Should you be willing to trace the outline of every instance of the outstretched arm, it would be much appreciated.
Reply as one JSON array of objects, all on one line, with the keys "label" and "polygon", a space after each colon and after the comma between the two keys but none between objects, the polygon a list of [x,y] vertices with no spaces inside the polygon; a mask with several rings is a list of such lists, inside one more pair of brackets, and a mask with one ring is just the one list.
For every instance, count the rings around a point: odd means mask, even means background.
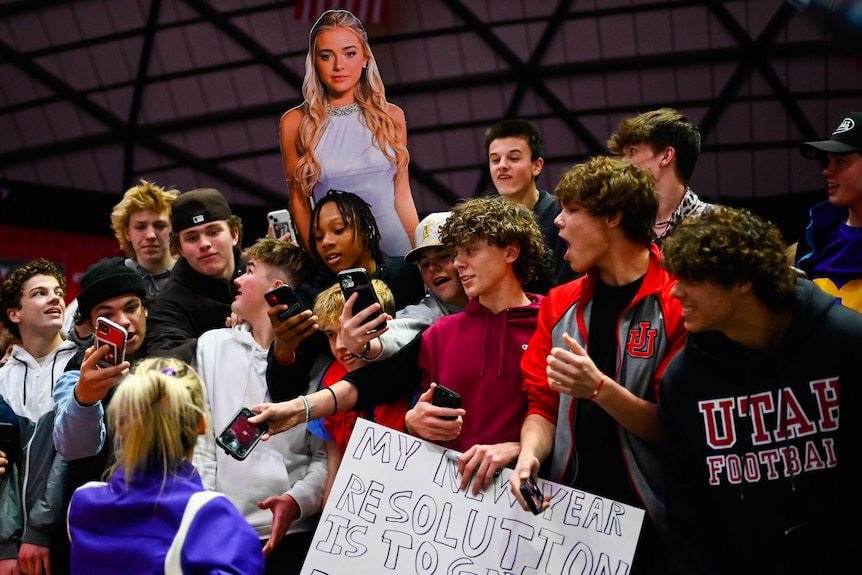
[{"label": "outstretched arm", "polygon": [[340,412],[352,409],[356,402],[357,396],[355,387],[346,381],[341,380],[328,387],[304,396],[298,396],[293,399],[276,403],[265,403],[254,405],[249,409],[259,414],[249,419],[249,423],[256,424],[262,422],[267,422],[269,426],[269,431],[262,436],[262,440],[268,440],[271,436],[288,430],[307,421],[318,419]]}]

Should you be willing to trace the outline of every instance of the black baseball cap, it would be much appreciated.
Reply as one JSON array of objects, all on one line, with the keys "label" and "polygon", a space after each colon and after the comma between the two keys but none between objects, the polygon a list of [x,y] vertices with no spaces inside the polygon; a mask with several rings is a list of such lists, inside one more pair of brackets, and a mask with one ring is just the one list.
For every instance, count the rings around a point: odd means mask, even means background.
[{"label": "black baseball cap", "polygon": [[822,159],[828,153],[862,152],[862,112],[854,112],[844,118],[832,134],[830,140],[803,142],[800,146],[800,152],[802,156],[811,159]]},{"label": "black baseball cap", "polygon": [[180,194],[172,205],[172,232],[178,233],[186,229],[205,223],[221,220],[227,220],[232,214],[230,207],[220,191],[210,188],[199,188]]}]

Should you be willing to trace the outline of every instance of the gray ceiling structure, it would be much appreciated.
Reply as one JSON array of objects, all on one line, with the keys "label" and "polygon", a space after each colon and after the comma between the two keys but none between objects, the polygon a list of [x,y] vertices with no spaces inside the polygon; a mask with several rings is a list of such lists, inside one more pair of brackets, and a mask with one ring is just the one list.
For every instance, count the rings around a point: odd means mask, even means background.
[{"label": "gray ceiling structure", "polygon": [[[791,229],[804,223],[809,205],[826,197],[820,167],[798,155],[799,141],[826,138],[848,111],[862,110],[862,29],[849,21],[860,2],[831,2],[841,14],[782,0],[727,1],[565,0],[387,0],[384,22],[366,24],[390,100],[403,108],[407,116],[412,189],[420,216],[490,189],[482,137],[487,126],[504,117],[524,117],[537,125],[544,136],[547,158],[540,185],[551,191],[563,170],[591,155],[605,153],[605,142],[622,118],[665,105],[682,110],[701,126],[704,147],[691,185],[709,200],[752,206]],[[294,18],[295,1],[239,0],[0,0],[0,222],[109,234],[108,212],[124,190],[141,178],[183,190],[204,186],[220,188],[256,236],[268,210],[286,205],[286,190],[277,136],[279,116],[299,101],[310,22]],[[84,208],[85,217],[69,215]]]}]

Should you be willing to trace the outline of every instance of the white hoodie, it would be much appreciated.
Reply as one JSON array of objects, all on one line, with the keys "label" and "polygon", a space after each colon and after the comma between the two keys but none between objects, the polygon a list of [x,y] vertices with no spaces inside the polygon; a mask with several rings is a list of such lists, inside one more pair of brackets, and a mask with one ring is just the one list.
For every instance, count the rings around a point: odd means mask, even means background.
[{"label": "white hoodie", "polygon": [[290,494],[299,504],[301,515],[289,528],[288,534],[315,529],[328,473],[325,442],[308,432],[305,423],[258,443],[244,461],[235,460],[216,446],[215,437],[230,421],[240,408],[271,401],[266,384],[267,351],[254,340],[247,323],[231,328],[217,328],[204,333],[198,340],[194,367],[204,382],[211,414],[210,430],[196,445],[193,462],[200,473],[205,487],[226,494],[263,539],[269,539],[272,522],[272,511],[259,509],[257,503],[271,496]]},{"label": "white hoodie", "polygon": [[0,393],[19,417],[25,417],[34,422],[38,421],[41,416],[55,408],[52,392],[55,381],[62,375],[69,360],[75,354],[77,347],[73,342],[65,340],[44,358],[41,364],[25,349],[20,345],[16,344],[8,361],[0,370]]}]

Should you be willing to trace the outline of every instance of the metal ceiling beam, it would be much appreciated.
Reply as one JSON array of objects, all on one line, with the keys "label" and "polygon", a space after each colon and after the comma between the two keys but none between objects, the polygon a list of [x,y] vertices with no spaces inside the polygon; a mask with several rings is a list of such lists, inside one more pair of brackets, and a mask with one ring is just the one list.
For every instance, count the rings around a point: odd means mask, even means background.
[{"label": "metal ceiling beam", "polygon": [[[67,84],[34,62],[20,54],[5,42],[0,39],[0,57],[5,59],[50,89],[64,96],[71,103],[96,119],[117,135],[120,140],[124,140],[126,124],[111,113],[74,90]],[[172,158],[213,178],[238,188],[249,194],[269,201],[278,195],[272,190],[235,173],[173,146],[153,135],[138,138],[137,143],[149,148],[155,152]]]},{"label": "metal ceiling beam", "polygon": [[[543,78],[571,77],[579,75],[679,67],[737,62],[747,54],[742,47],[736,46],[731,48],[659,54],[646,61],[642,58],[630,57],[544,66],[537,69],[536,74]],[[395,97],[426,93],[430,90],[442,92],[489,86],[507,82],[516,82],[519,78],[514,70],[481,74],[474,74],[466,78],[453,77],[399,84],[394,83],[387,86],[387,94]],[[301,98],[278,103],[262,104],[208,114],[185,117],[165,123],[159,130],[176,131],[209,126],[223,118],[238,120],[252,119],[282,113],[286,107],[301,103]],[[762,54],[765,59],[787,59],[799,57],[829,57],[835,54],[828,43],[820,41],[807,41],[762,47]],[[13,114],[20,111],[36,108],[68,99],[60,95],[39,98],[26,102],[22,102],[0,109],[0,113]],[[249,59],[223,65],[196,68],[193,74],[203,74],[239,68],[253,65],[255,60]],[[134,87],[133,81],[125,81],[76,92],[83,96]],[[150,76],[147,80],[148,85],[192,76],[191,71]]]},{"label": "metal ceiling beam", "polygon": [[16,0],[0,5],[0,19],[13,17],[23,13],[28,13],[37,12],[45,8],[49,8],[54,6],[69,5],[69,0]]},{"label": "metal ceiling beam", "polygon": [[[722,50],[708,50],[695,52],[658,55],[647,62],[628,58],[541,67],[537,72],[545,78],[572,77],[580,75],[632,70],[637,65],[640,70],[663,67],[679,67],[737,62],[745,58],[746,54],[739,46]],[[139,126],[136,133],[142,137],[170,134],[279,115],[285,110],[283,104],[271,103],[191,116]],[[7,151],[0,154],[0,166],[52,156],[81,149],[116,144],[122,140],[122,131],[112,131]],[[425,92],[432,88],[440,92],[462,89],[466,86],[479,87],[517,80],[514,72],[495,74],[475,75],[468,79],[455,79],[394,85],[388,92],[396,97]],[[789,58],[802,55],[816,57],[829,55],[828,47],[821,42],[805,42],[766,50],[762,53],[766,59]],[[488,123],[482,120],[477,122],[441,124],[424,127],[411,127],[410,134],[417,134],[459,128],[474,128]],[[603,107],[594,110],[578,109],[579,117],[629,110]],[[796,92],[790,96],[797,102],[823,96],[820,92]],[[714,101],[678,101],[678,107],[709,107]],[[729,102],[756,101],[758,97],[734,96],[731,90]],[[862,97],[860,91],[846,90],[841,92],[845,98]],[[96,92],[83,91],[76,94],[83,96]],[[61,98],[51,98],[52,102]]]},{"label": "metal ceiling beam", "polygon": [[122,180],[119,184],[118,189],[129,186],[132,181],[132,174],[134,170],[134,153],[136,146],[136,138],[141,105],[145,88],[147,75],[161,6],[161,0],[152,0],[145,33],[141,49],[138,68],[125,133],[123,171]]},{"label": "metal ceiling beam", "polygon": [[236,42],[251,54],[255,61],[261,62],[273,72],[301,92],[303,78],[282,63],[281,59],[268,50],[238,27],[233,24],[221,13],[212,7],[209,2],[201,0],[183,0],[185,4],[200,13],[205,20],[213,25],[230,38]]},{"label": "metal ceiling beam", "polygon": [[785,27],[795,9],[785,3],[781,5],[755,42],[721,2],[709,2],[709,9],[739,43],[746,55],[739,60],[739,65],[721,91],[715,105],[710,108],[700,123],[700,130],[706,134],[710,133],[728,106],[730,95],[736,93],[742,84],[750,75],[753,69],[758,69],[766,81],[784,107],[790,117],[804,135],[816,136],[815,130],[785,85],[780,79],[766,57],[765,48]]},{"label": "metal ceiling beam", "polygon": [[[529,73],[520,77],[517,83],[510,102],[505,113],[506,118],[516,118],[528,89],[538,92],[540,88],[538,84],[543,76],[536,75],[534,71],[538,70],[550,44],[562,25],[565,16],[573,4],[573,0],[560,0],[550,18],[546,22],[545,28],[530,57],[523,68]],[[480,170],[480,176],[475,189],[475,193],[480,194],[492,188],[490,169]]]},{"label": "metal ceiling beam", "polygon": [[527,69],[525,65],[509,47],[497,37],[495,33],[459,0],[442,0],[454,14],[466,22],[482,40],[509,65],[512,69],[516,71],[519,78],[524,77],[532,78],[532,85],[537,94],[560,118],[572,132],[578,138],[591,150],[601,151],[604,147],[577,119],[564,104],[544,83],[534,70]]}]

